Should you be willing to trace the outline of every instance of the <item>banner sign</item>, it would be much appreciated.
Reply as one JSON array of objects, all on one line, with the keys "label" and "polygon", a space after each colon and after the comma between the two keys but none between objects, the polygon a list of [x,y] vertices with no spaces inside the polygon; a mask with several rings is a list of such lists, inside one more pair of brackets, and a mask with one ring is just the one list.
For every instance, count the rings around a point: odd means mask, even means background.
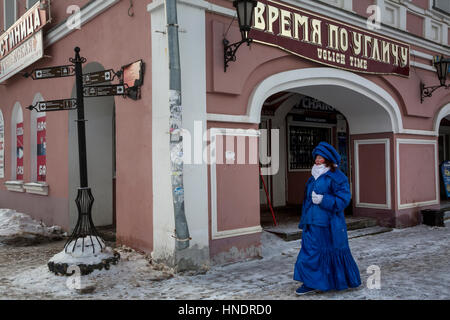
[{"label": "banner sign", "polygon": [[46,116],[41,117],[37,118],[37,182],[46,182]]},{"label": "banner sign", "polygon": [[32,64],[43,57],[44,50],[43,49],[43,38],[42,31],[40,31],[34,35],[17,48],[10,54],[0,61],[0,83],[8,79],[16,74],[28,66]]},{"label": "banner sign", "polygon": [[4,81],[26,67],[33,63],[38,59],[42,58],[43,54],[43,46],[42,29],[49,21],[49,9],[50,5],[46,1],[42,0],[37,2],[21,17],[9,28],[4,33],[0,35],[0,82]]},{"label": "banner sign", "polygon": [[249,36],[254,42],[276,47],[309,60],[329,66],[356,72],[375,74],[392,74],[409,77],[410,49],[409,45],[348,24],[343,23],[281,2],[270,0],[259,0],[255,9],[252,29]]},{"label": "banner sign", "polygon": [[106,86],[85,87],[84,90],[84,97],[94,97],[109,96],[122,95],[126,94],[125,86],[123,85],[104,85]]},{"label": "banner sign", "polygon": [[17,146],[16,147],[17,151],[16,164],[16,180],[23,180],[24,168],[24,161],[23,157],[24,157],[23,136],[23,122],[19,123],[17,123],[16,128],[16,142]]}]

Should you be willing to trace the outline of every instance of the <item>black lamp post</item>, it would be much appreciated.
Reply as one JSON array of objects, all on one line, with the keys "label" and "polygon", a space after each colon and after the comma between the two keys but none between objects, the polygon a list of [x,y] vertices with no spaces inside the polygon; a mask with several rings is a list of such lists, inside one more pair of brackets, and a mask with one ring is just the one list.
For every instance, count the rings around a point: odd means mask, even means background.
[{"label": "black lamp post", "polygon": [[234,0],[233,5],[237,10],[238,21],[242,39],[241,41],[231,44],[229,42],[226,38],[223,39],[224,49],[224,73],[226,70],[230,61],[235,61],[236,57],[235,55],[238,49],[243,43],[247,43],[248,46],[253,41],[249,37],[249,33],[251,29],[253,17],[254,9],[256,7],[257,1],[255,0]]},{"label": "black lamp post", "polygon": [[450,63],[450,59],[446,59],[443,56],[439,57],[435,57],[433,65],[435,66],[437,75],[441,85],[426,87],[421,81],[420,85],[421,103],[423,103],[424,98],[427,97],[431,97],[433,92],[439,88],[441,87],[445,87],[445,89],[449,89],[450,85],[446,85],[446,80]]}]

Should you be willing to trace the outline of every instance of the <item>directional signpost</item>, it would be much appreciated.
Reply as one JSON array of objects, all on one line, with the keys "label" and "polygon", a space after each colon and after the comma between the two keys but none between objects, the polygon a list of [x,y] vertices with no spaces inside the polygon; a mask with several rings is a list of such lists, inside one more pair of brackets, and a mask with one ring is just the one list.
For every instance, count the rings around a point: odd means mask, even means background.
[{"label": "directional signpost", "polygon": [[[25,74],[24,77],[30,77],[34,80],[48,79],[75,76],[76,82],[76,99],[67,99],[47,101],[42,101],[28,107],[29,110],[35,110],[39,112],[77,110],[77,120],[80,176],[80,187],[75,201],[78,209],[78,220],[73,232],[64,246],[66,254],[70,246],[74,252],[78,240],[82,243],[82,253],[88,246],[89,239],[94,255],[96,246],[94,243],[93,237],[97,242],[102,251],[105,245],[98,233],[93,223],[91,210],[94,200],[91,190],[88,186],[85,124],[86,120],[84,114],[84,98],[112,96],[118,96],[129,97],[135,100],[140,99],[140,87],[143,82],[144,65],[142,60],[136,62],[124,67],[118,72],[114,72],[112,69],[108,70],[84,74],[82,72],[82,64],[87,60],[80,56],[80,48],[75,47],[75,57],[69,59],[72,65],[60,66],[33,70],[30,74]],[[95,84],[103,83],[113,81],[117,75],[120,80],[120,84],[102,85],[95,86]],[[52,272],[65,273],[66,270],[61,271],[61,267],[48,264]],[[139,67],[131,72],[123,72],[129,69],[129,65],[136,65]],[[133,81],[132,87],[128,84],[130,76]],[[115,256],[111,261],[116,263],[119,258]],[[124,74],[128,75],[126,81],[124,79]]]},{"label": "directional signpost", "polygon": [[57,100],[47,101],[38,102],[36,105],[27,107],[30,110],[35,110],[38,112],[49,112],[54,111],[69,110],[73,110],[77,108],[77,106],[76,99],[65,99],[61,100]]}]

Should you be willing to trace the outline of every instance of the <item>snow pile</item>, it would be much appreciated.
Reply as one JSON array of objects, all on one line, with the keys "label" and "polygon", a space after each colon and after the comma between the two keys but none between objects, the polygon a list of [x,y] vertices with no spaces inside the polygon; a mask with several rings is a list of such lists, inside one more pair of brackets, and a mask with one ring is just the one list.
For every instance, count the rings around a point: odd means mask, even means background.
[{"label": "snow pile", "polygon": [[61,227],[57,226],[48,227],[43,223],[35,220],[26,214],[17,212],[11,209],[0,209],[0,242],[9,243],[17,243],[24,240],[33,241],[48,239],[61,239],[62,235]]},{"label": "snow pile", "polygon": [[65,248],[59,253],[52,257],[49,261],[58,264],[66,264],[70,265],[74,264],[79,265],[79,264],[92,265],[101,263],[103,259],[111,258],[114,254],[112,249],[106,246],[104,242],[101,238],[93,236],[88,236],[84,238],[79,238],[70,242],[67,246],[67,253]]}]

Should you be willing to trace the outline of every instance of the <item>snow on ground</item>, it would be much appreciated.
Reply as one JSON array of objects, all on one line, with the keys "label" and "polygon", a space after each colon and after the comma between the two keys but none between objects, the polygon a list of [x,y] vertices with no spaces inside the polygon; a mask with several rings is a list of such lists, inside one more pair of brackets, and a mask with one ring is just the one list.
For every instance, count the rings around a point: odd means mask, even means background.
[{"label": "snow on ground", "polygon": [[[160,265],[152,264],[148,256],[123,247],[116,248],[121,255],[121,261],[109,270],[96,271],[89,275],[81,277],[80,287],[89,286],[96,288],[93,292],[82,294],[74,288],[74,278],[57,276],[48,271],[46,264],[49,258],[62,249],[63,241],[31,247],[20,248],[0,246],[0,299],[236,299],[240,300],[291,299],[450,299],[450,236],[449,219],[445,228],[431,227],[423,225],[375,235],[349,239],[353,255],[360,269],[362,284],[359,288],[338,292],[320,293],[298,297],[293,292],[300,284],[292,279],[294,265],[301,244],[301,240],[286,242],[275,235],[264,231],[262,237],[263,245],[262,252],[263,258],[221,266],[212,266],[210,270],[202,274],[180,273],[176,274]],[[380,289],[369,289],[366,285],[371,274],[367,273],[368,268],[374,264],[380,268]]]},{"label": "snow on ground", "polygon": [[0,243],[14,241],[14,239],[28,239],[31,241],[37,238],[41,239],[46,238],[52,239],[56,237],[60,237],[62,233],[61,228],[58,226],[47,227],[44,223],[36,221],[26,214],[10,209],[0,209]]},{"label": "snow on ground", "polygon": [[70,242],[67,246],[67,250],[64,249],[49,260],[49,262],[52,262],[56,264],[72,264],[77,265],[82,264],[89,265],[93,265],[101,263],[103,259],[108,259],[114,256],[113,250],[109,247],[106,247],[106,245],[102,239],[98,237],[94,236],[88,236],[84,238],[79,238]]}]

